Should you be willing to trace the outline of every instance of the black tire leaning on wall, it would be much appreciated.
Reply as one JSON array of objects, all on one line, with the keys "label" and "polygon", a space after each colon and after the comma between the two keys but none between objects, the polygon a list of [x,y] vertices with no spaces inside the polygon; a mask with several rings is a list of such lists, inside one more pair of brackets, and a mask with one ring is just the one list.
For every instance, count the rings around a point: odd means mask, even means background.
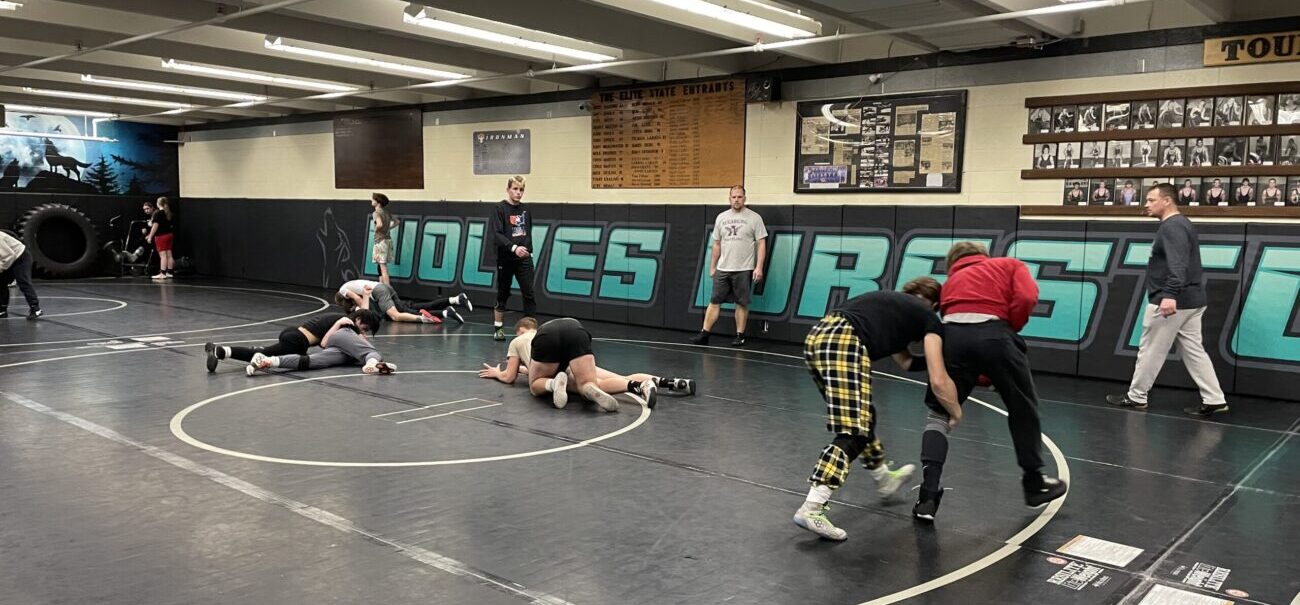
[{"label": "black tire leaning on wall", "polygon": [[56,203],[47,203],[28,210],[18,221],[17,230],[32,256],[34,266],[44,275],[54,277],[70,277],[85,274],[95,268],[99,258],[100,247],[98,232],[89,218],[79,210],[71,205]]}]

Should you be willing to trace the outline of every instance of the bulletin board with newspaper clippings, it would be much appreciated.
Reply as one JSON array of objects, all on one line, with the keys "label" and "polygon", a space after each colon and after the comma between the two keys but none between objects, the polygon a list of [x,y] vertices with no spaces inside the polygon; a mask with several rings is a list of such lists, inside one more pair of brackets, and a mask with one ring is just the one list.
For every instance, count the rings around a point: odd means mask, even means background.
[{"label": "bulletin board with newspaper clippings", "polygon": [[917,94],[871,96],[802,102],[797,105],[797,139],[794,184],[794,193],[960,192],[967,91],[960,90]]}]

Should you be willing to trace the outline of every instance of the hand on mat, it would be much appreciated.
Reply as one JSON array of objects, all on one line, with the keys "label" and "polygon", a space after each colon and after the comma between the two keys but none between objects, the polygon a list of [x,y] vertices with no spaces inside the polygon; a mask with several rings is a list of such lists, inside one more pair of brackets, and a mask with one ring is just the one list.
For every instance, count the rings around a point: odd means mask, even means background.
[{"label": "hand on mat", "polygon": [[1176,314],[1177,308],[1176,300],[1169,298],[1162,299],[1157,312],[1162,316],[1167,317]]},{"label": "hand on mat", "polygon": [[484,363],[484,369],[480,370],[478,374],[481,378],[497,379],[500,375],[502,370],[499,365],[491,365]]}]

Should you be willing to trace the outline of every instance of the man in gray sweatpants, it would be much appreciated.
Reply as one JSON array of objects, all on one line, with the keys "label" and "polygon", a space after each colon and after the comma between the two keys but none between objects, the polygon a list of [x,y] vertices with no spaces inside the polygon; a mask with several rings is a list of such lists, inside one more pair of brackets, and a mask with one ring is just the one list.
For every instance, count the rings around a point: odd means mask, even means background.
[{"label": "man in gray sweatpants", "polygon": [[258,370],[265,371],[274,368],[297,370],[319,369],[361,362],[363,374],[392,374],[397,370],[395,365],[384,361],[382,356],[361,331],[370,327],[365,324],[357,326],[350,318],[344,317],[339,319],[320,341],[321,350],[309,355],[287,354],[276,356],[267,356],[259,352],[254,355],[246,369],[247,376],[254,376]]},{"label": "man in gray sweatpants", "polygon": [[1229,409],[1210,358],[1204,349],[1201,330],[1207,300],[1197,232],[1189,220],[1181,214],[1175,202],[1176,193],[1172,185],[1163,182],[1146,191],[1145,212],[1161,221],[1154,240],[1147,268],[1146,286],[1149,301],[1144,310],[1137,362],[1128,392],[1123,395],[1108,395],[1106,399],[1109,404],[1144,411],[1148,406],[1148,394],[1160,371],[1174,342],[1178,342],[1187,369],[1200,391],[1202,402],[1199,406],[1183,409],[1187,414],[1204,418]]}]

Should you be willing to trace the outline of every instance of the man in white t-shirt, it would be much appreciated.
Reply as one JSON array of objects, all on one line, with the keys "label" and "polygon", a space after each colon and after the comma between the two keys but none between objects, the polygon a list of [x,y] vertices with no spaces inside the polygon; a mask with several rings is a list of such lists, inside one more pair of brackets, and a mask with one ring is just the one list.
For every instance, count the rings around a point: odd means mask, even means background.
[{"label": "man in white t-shirt", "polygon": [[736,337],[730,345],[742,347],[745,343],[745,333],[752,283],[762,280],[766,257],[766,239],[768,234],[762,216],[746,207],[746,193],[743,186],[737,185],[730,189],[730,209],[719,214],[714,225],[709,275],[713,280],[712,297],[706,310],[701,331],[691,339],[692,344],[708,345],[709,333],[720,314],[721,304],[735,302]]}]

